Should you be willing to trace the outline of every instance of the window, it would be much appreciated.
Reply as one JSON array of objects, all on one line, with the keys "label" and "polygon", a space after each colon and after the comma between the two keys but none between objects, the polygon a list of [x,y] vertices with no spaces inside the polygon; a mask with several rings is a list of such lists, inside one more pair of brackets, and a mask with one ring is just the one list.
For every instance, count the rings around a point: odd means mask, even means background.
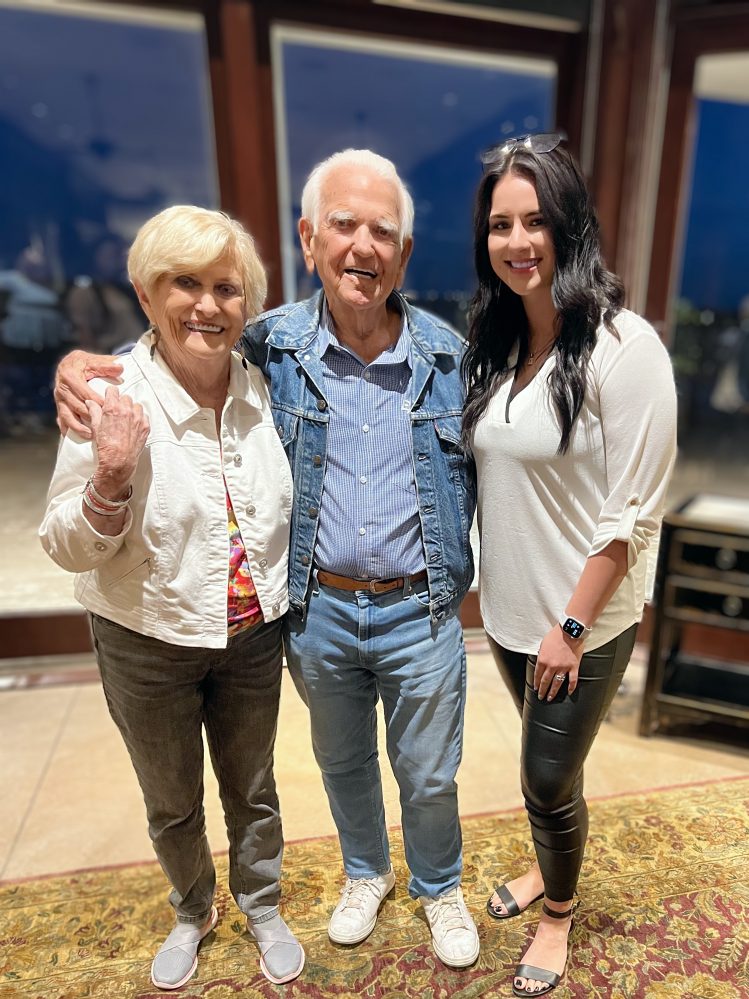
[{"label": "window", "polygon": [[348,147],[369,148],[393,160],[415,201],[415,249],[408,268],[404,290],[414,303],[426,307],[463,328],[465,311],[475,285],[472,248],[472,204],[481,171],[479,153],[508,136],[552,127],[556,84],[555,62],[540,58],[485,55],[461,50],[275,26],[272,34],[284,287],[284,298],[291,300],[312,294],[314,285],[304,269],[296,234],[302,187],[311,168],[329,154]]}]

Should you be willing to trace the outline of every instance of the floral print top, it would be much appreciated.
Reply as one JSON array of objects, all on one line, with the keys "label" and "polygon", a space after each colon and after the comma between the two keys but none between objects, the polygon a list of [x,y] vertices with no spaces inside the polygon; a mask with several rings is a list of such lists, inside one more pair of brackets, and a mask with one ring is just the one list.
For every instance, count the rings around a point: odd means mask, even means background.
[{"label": "floral print top", "polygon": [[227,489],[226,500],[230,546],[228,589],[228,636],[231,637],[263,621],[263,614],[251,575],[244,544]]}]

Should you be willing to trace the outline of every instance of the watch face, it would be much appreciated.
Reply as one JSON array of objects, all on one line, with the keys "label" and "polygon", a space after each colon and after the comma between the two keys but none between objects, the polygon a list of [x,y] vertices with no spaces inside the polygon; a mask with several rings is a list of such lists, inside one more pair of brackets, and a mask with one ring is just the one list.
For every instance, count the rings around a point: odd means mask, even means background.
[{"label": "watch face", "polygon": [[585,629],[583,624],[572,618],[567,618],[562,627],[563,631],[578,640],[584,633]]}]

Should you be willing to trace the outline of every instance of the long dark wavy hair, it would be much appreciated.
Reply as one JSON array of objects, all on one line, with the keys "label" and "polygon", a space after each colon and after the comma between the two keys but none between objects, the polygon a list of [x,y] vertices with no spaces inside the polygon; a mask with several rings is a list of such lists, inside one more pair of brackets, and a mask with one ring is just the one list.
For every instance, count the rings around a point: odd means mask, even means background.
[{"label": "long dark wavy hair", "polygon": [[518,350],[517,364],[520,369],[529,352],[529,331],[522,297],[513,292],[493,271],[488,252],[489,219],[493,192],[498,181],[511,172],[534,183],[541,212],[552,238],[556,259],[551,294],[557,313],[557,340],[554,347],[555,365],[548,379],[551,398],[558,414],[561,433],[558,454],[568,451],[571,433],[583,403],[588,362],[596,340],[596,332],[601,322],[616,337],[613,320],[622,307],[624,292],[620,279],[606,268],[601,254],[599,225],[582,173],[570,153],[559,146],[549,152],[539,153],[517,146],[488,168],[477,190],[474,218],[474,256],[479,285],[469,308],[468,347],[461,366],[468,393],[463,418],[463,443],[469,448],[472,432],[510,366],[508,358],[516,345]]}]

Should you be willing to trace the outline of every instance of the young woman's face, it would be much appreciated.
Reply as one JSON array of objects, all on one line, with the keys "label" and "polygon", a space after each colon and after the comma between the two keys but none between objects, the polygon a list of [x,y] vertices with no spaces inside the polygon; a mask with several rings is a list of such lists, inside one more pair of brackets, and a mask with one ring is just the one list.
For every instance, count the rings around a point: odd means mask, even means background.
[{"label": "young woman's face", "polygon": [[494,273],[515,292],[522,297],[550,295],[555,266],[555,253],[550,231],[540,211],[536,189],[531,181],[517,174],[507,173],[497,182],[493,191],[489,218],[488,251]]}]

